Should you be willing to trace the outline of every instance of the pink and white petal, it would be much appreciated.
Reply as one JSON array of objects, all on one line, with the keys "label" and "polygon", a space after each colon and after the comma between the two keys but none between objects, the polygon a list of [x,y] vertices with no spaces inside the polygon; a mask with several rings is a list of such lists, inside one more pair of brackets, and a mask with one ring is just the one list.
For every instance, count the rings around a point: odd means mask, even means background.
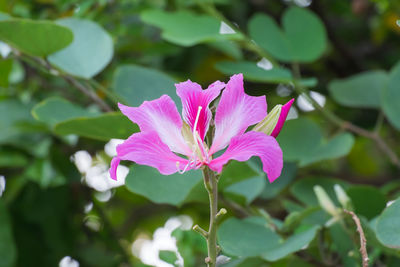
[{"label": "pink and white petal", "polygon": [[226,147],[229,143],[232,137],[243,134],[248,127],[261,121],[267,114],[267,105],[265,96],[255,97],[247,95],[244,90],[243,83],[243,74],[238,74],[231,77],[225,89],[222,94],[221,99],[217,108],[215,118],[215,134],[212,146],[210,149],[210,155]]},{"label": "pink and white petal", "polygon": [[196,128],[197,133],[198,132],[201,139],[204,140],[204,137],[208,129],[212,116],[212,114],[209,108],[209,104],[219,95],[221,90],[224,88],[225,84],[218,81],[210,85],[208,89],[204,90],[202,88],[199,84],[192,82],[189,80],[175,85],[177,89],[177,95],[181,98],[183,110],[182,111],[183,118],[185,121],[191,128],[193,132],[193,130],[197,115],[199,111],[199,107],[201,107]]},{"label": "pink and white petal", "polygon": [[229,160],[246,161],[253,156],[259,156],[263,165],[263,170],[267,175],[270,182],[272,182],[280,176],[283,165],[282,150],[274,137],[266,135],[265,133],[259,132],[251,131],[239,136],[233,137],[226,151],[219,157],[213,160],[209,163],[209,167],[216,172],[221,172],[223,167]]},{"label": "pink and white petal", "polygon": [[152,101],[144,101],[143,104],[138,107],[129,107],[119,103],[118,105],[122,113],[135,123],[138,124],[142,132],[152,131],[156,131],[163,143],[165,143],[172,151],[186,155],[190,155],[191,151],[184,140],[181,131],[182,125],[182,121],[175,104],[171,98],[167,95],[164,95],[157,99]]},{"label": "pink and white petal", "polygon": [[274,129],[271,134],[271,136],[276,137],[277,137],[281,130],[285,122],[290,109],[294,101],[294,99],[289,100],[286,104],[282,106],[281,112],[277,123]]},{"label": "pink and white petal", "polygon": [[149,132],[144,132],[136,133],[131,136],[123,143],[117,146],[117,156],[113,158],[111,163],[110,174],[113,179],[116,179],[116,170],[118,165],[121,160],[129,160],[141,165],[147,165],[158,169],[161,174],[168,175],[175,173],[179,170],[183,170],[188,163],[188,160],[175,155],[166,144],[165,145],[154,130]]}]

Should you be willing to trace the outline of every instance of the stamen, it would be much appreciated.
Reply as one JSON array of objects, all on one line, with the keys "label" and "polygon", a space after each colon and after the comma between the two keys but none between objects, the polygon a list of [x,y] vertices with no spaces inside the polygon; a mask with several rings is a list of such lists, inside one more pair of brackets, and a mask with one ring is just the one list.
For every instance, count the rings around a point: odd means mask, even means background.
[{"label": "stamen", "polygon": [[194,125],[193,130],[193,139],[195,143],[196,141],[195,133],[197,132],[196,130],[198,122],[200,115],[201,109],[202,111],[202,106],[199,106],[198,109]]}]

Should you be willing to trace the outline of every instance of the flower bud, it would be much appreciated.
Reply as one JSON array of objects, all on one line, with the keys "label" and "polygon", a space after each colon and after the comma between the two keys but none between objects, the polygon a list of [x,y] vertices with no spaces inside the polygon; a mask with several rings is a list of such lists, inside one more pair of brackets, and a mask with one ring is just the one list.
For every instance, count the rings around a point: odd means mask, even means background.
[{"label": "flower bud", "polygon": [[276,105],[266,117],[254,127],[254,131],[264,132],[265,134],[270,135],[274,137],[277,137],[282,128],[287,116],[291,106],[294,101],[294,99],[292,99],[284,105]]},{"label": "flower bud", "polygon": [[338,215],[338,211],[337,208],[332,201],[326,192],[321,186],[317,185],[313,188],[319,203],[322,208],[331,215],[336,217]]},{"label": "flower bud", "polygon": [[343,189],[339,184],[335,184],[334,186],[334,190],[337,198],[340,203],[344,209],[350,209],[351,207],[351,201],[347,194],[346,193]]}]

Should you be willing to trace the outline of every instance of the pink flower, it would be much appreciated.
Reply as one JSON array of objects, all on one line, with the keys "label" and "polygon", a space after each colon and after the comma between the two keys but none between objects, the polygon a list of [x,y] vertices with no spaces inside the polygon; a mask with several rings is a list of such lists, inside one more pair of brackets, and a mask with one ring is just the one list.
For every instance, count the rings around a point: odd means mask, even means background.
[{"label": "pink flower", "polygon": [[[153,101],[146,101],[139,107],[130,107],[119,104],[120,109],[124,115],[139,125],[141,132],[133,134],[123,143],[117,146],[117,156],[111,161],[110,176],[116,180],[116,170],[121,160],[127,160],[157,168],[161,174],[168,175],[178,172],[184,172],[190,169],[197,169],[203,166],[207,166],[214,171],[221,172],[223,167],[229,160],[246,161],[253,156],[259,156],[262,162],[264,171],[271,182],[280,176],[283,163],[282,152],[275,138],[262,132],[252,131],[245,132],[249,127],[261,121],[267,116],[267,106],[265,96],[255,97],[247,95],[244,91],[242,74],[238,74],[231,77],[227,85],[219,81],[212,84],[204,91],[199,84],[188,81],[176,84],[177,94],[181,99],[183,108],[182,112],[183,122],[173,101],[167,94]],[[212,101],[218,97],[222,89],[224,89],[217,108],[214,121],[215,131],[211,147],[206,147],[205,138],[212,118],[212,114],[209,106]],[[291,104],[288,103],[280,113],[278,122],[274,130],[274,137],[279,133]],[[214,153],[227,148],[220,157],[213,158]]]}]

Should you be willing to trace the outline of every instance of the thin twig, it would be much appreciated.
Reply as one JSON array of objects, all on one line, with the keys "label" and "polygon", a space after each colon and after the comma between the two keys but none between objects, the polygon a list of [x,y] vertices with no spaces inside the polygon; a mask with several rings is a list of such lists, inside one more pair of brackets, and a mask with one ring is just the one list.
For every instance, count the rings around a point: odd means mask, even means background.
[{"label": "thin twig", "polygon": [[344,209],[343,211],[351,216],[356,225],[360,238],[360,251],[362,258],[362,266],[364,267],[368,267],[369,263],[369,259],[366,246],[367,241],[366,240],[364,232],[362,228],[360,220],[354,212],[347,210]]}]

